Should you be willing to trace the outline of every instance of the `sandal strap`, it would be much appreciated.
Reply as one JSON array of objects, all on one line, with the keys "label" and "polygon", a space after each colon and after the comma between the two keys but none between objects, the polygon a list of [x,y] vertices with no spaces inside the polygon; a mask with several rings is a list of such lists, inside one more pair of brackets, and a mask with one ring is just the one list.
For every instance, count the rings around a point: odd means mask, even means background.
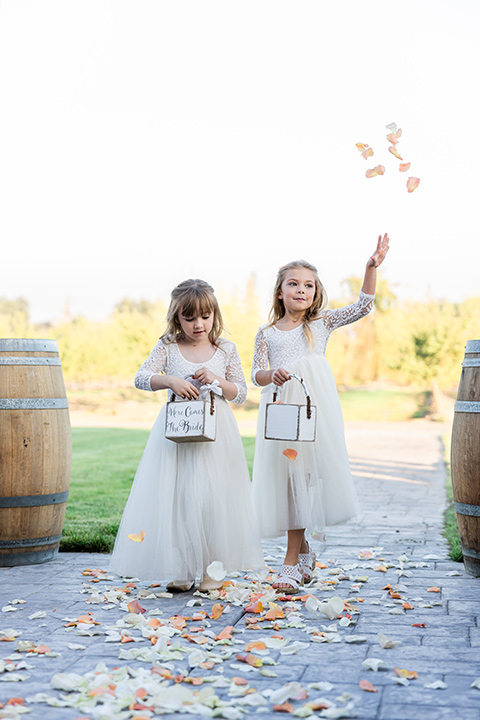
[{"label": "sandal strap", "polygon": [[276,582],[277,583],[287,584],[291,585],[294,589],[298,589],[302,581],[302,575],[300,571],[299,565],[298,564],[294,566],[287,565],[283,565],[281,572],[278,576]]}]

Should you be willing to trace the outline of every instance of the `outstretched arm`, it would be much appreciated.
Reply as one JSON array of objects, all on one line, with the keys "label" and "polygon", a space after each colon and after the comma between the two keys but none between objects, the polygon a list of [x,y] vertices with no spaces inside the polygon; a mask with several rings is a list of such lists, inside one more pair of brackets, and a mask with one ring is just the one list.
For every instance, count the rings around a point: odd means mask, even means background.
[{"label": "outstretched arm", "polygon": [[365,294],[374,295],[376,287],[376,270],[383,262],[389,249],[389,240],[388,235],[386,232],[383,237],[380,235],[378,239],[376,250],[368,260],[365,271],[364,281],[361,289]]}]

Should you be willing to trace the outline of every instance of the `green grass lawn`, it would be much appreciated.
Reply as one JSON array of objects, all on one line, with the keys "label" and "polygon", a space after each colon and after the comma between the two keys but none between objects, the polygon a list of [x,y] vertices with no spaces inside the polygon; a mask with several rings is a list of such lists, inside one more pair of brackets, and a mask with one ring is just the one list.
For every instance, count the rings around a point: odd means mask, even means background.
[{"label": "green grass lawn", "polygon": [[[60,548],[62,551],[105,552],[111,551],[117,532],[123,509],[127,500],[133,479],[149,435],[149,431],[111,428],[73,428],[73,454],[70,490]],[[243,438],[248,465],[251,473],[253,463],[254,437]]]},{"label": "green grass lawn", "polygon": [[[108,552],[112,549],[123,509],[127,500],[133,479],[150,431],[112,428],[73,428],[73,455],[70,491],[60,549],[64,551]],[[361,390],[350,390],[339,393],[346,420],[375,421],[406,420],[418,415],[422,406],[424,394],[407,391]],[[255,438],[251,437],[242,437],[250,473],[252,469]]]}]

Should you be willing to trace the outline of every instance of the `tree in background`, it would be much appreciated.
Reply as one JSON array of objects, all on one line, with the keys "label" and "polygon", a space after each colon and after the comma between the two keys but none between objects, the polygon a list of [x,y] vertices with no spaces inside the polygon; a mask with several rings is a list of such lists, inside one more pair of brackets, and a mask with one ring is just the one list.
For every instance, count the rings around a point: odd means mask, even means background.
[{"label": "tree in background", "polygon": [[[387,280],[379,279],[376,292],[374,310],[359,322],[336,330],[329,342],[327,353],[335,375],[337,383],[349,385],[357,383],[367,383],[377,379],[381,372],[381,366],[378,348],[377,317],[393,312],[397,302],[397,297]],[[341,298],[332,300],[330,305],[335,308],[344,306],[357,301],[363,282],[363,277],[352,276],[343,281],[342,286],[343,294]]]},{"label": "tree in background", "polygon": [[19,297],[11,300],[3,296],[0,299],[0,337],[28,337],[31,331],[29,320],[29,306],[28,302],[25,298]]}]

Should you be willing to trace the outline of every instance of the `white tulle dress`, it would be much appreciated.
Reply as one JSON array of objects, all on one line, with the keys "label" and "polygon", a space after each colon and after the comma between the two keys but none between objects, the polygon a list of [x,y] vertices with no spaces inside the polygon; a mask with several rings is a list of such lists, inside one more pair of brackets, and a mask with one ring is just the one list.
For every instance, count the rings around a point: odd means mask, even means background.
[{"label": "white tulle dress", "polygon": [[[358,302],[342,308],[325,311],[310,324],[315,344],[309,348],[302,325],[286,332],[267,325],[261,327],[256,335],[252,379],[256,385],[256,373],[260,370],[283,368],[303,378],[317,412],[316,440],[312,442],[300,442],[265,440],[265,405],[273,400],[274,385],[267,386],[262,392],[258,421],[253,472],[253,489],[254,505],[262,537],[278,537],[290,529],[306,528],[321,531],[327,526],[344,522],[358,514],[359,506],[345,444],[343,417],[333,375],[325,354],[328,339],[334,329],[360,319],[372,309],[374,297],[361,292]],[[292,379],[283,385],[276,400],[286,403],[305,403],[305,394],[300,383]],[[282,454],[286,448],[293,448],[298,454],[294,461]]]},{"label": "white tulle dress", "polygon": [[[222,562],[227,572],[264,567],[262,548],[251,501],[251,485],[242,442],[234,415],[226,399],[215,396],[217,411],[217,436],[214,442],[176,443],[165,438],[165,405],[161,410],[152,430],[136,473],[132,488],[123,514],[109,568],[117,574],[155,580],[194,580],[202,578],[208,565],[215,560]],[[154,373],[163,373],[185,378],[190,377],[199,368],[204,367],[236,384],[238,392],[233,402],[242,403],[246,396],[246,385],[237,349],[231,341],[221,340],[211,359],[197,364],[186,361],[176,343],[168,344],[159,341],[137,373],[134,383],[138,389],[151,390],[150,379]],[[143,530],[146,534],[142,543],[130,540],[127,535],[139,533]]]}]

